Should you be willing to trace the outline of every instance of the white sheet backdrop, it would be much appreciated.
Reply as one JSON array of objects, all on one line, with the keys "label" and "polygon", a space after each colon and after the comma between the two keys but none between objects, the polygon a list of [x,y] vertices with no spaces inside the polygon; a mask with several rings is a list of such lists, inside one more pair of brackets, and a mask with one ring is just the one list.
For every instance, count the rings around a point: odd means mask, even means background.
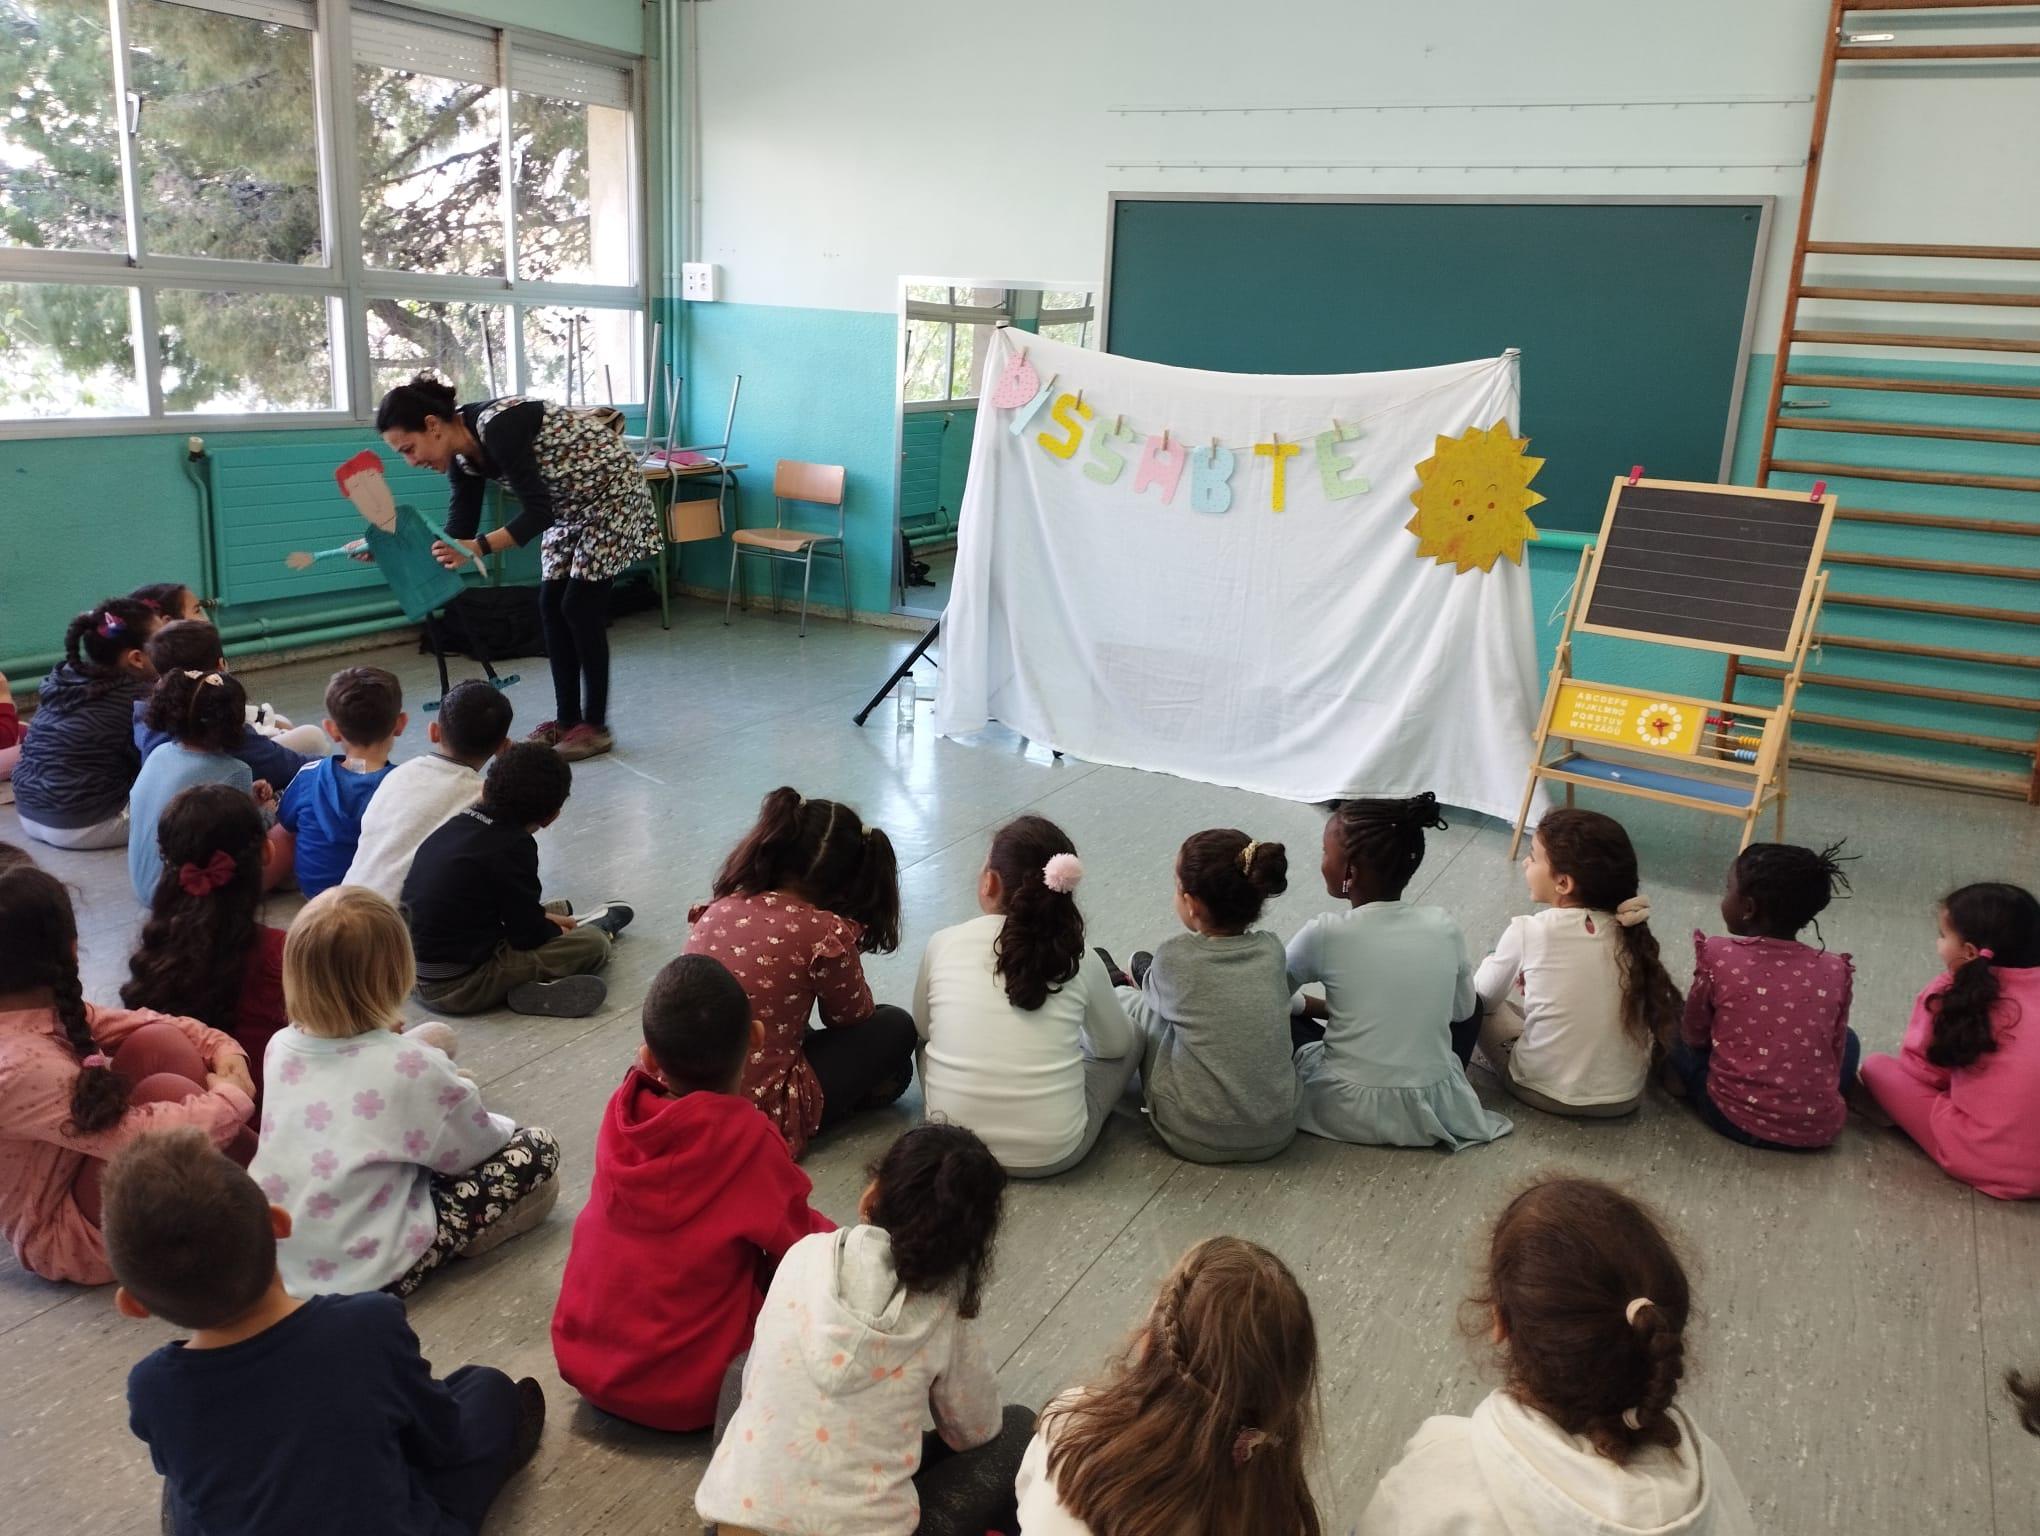
[{"label": "white sheet backdrop", "polygon": [[[1079,759],[1180,775],[1302,801],[1434,791],[1441,801],[1512,820],[1525,781],[1539,697],[1528,571],[1503,557],[1486,573],[1419,560],[1409,522],[1418,462],[1432,456],[1436,437],[1518,418],[1515,356],[1413,371],[1329,376],[1238,375],[1168,368],[1002,330],[994,334],[961,514],[957,564],[943,626],[935,726],[946,735],[969,734],[994,720]],[[1188,473],[1168,506],[1154,487],[1133,493],[1141,443],[1122,443],[1127,469],[1109,486],[1086,476],[1092,433],[1124,416],[1126,425],[1205,447],[1215,437],[1236,453],[1231,509],[1219,515],[1192,510]],[[1035,434],[1056,429],[1045,405],[1018,437],[990,396],[1007,358],[1024,346],[1044,382],[1053,374],[1097,412],[1072,460],[1051,457]],[[1348,500],[1325,498],[1309,441],[1335,421],[1356,437],[1341,448],[1372,489]],[[1270,511],[1271,462],[1250,450],[1273,433],[1304,448],[1288,461],[1286,511]]]}]

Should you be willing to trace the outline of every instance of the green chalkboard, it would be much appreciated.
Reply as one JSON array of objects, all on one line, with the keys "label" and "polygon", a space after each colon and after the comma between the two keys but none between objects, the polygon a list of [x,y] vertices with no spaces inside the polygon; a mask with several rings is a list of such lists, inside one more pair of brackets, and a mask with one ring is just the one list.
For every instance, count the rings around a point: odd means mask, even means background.
[{"label": "green chalkboard", "polygon": [[1112,201],[1104,337],[1109,352],[1175,365],[1234,372],[1335,373],[1423,367],[1522,350],[1522,430],[1546,463],[1534,487],[1548,499],[1535,515],[1543,526],[1591,532],[1599,527],[1611,476],[1640,463],[1652,478],[1718,482],[1743,375],[1753,272],[1761,258],[1770,200],[1511,202],[1118,195]]}]

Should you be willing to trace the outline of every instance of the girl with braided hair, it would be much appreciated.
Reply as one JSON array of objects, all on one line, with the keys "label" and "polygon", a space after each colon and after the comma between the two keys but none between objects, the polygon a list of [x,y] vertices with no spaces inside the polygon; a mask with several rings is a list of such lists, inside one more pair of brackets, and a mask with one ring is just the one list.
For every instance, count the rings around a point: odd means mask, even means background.
[{"label": "girl with braided hair", "polygon": [[1827,906],[1850,888],[1838,843],[1822,849],[1758,842],[1743,850],[1731,866],[1720,909],[1728,936],[1694,935],[1696,962],[1679,1035],[1662,1075],[1668,1091],[1686,1099],[1715,1132],[1747,1146],[1786,1150],[1825,1147],[1837,1137],[1846,1119],[1845,1097],[1855,1086],[1861,1044],[1848,1023],[1854,978],[1851,956],[1805,945],[1797,937]]},{"label": "girl with braided hair", "polygon": [[1504,1382],[1467,1416],[1427,1418],[1377,1489],[1360,1521],[1359,1536],[1619,1536],[1755,1536],[1748,1505],[1720,1450],[1675,1402],[1685,1370],[1685,1336],[1693,1308],[1687,1276],[1659,1222],[1647,1208],[1604,1182],[1563,1176],[1540,1179],[1509,1202],[1496,1220],[1487,1249],[1484,1288],[1468,1305],[1468,1321],[1493,1341]]},{"label": "girl with braided hair", "polygon": [[1946,970],[1919,993],[1898,1055],[1872,1055],[1862,1063],[1862,1082],[1879,1107],[1948,1174],[1998,1199],[2040,1199],[2040,1047],[2040,901],[2019,885],[1985,881],[1954,890],[1940,904],[1937,954]]},{"label": "girl with braided hair", "polygon": [[1318,1351],[1309,1299],[1280,1257],[1238,1237],[1215,1237],[1192,1246],[1164,1280],[1150,1314],[1102,1379],[1050,1402],[1019,1471],[1020,1529],[1033,1536],[1317,1536],[1323,1524],[1306,1479],[1305,1463],[1318,1438]]},{"label": "girl with braided hair", "polygon": [[1548,812],[1538,824],[1523,869],[1530,897],[1545,910],[1511,919],[1494,951],[1481,964],[1474,977],[1483,1013],[1478,1042],[1489,1066],[1510,1095],[1550,1114],[1613,1119],[1634,1112],[1640,1104],[1654,1054],[1676,1031],[1681,1000],[1662,963],[1657,942],[1648,925],[1650,903],[1639,889],[1638,860],[1622,824],[1599,812],[1567,808]]},{"label": "girl with braided hair", "polygon": [[1287,980],[1292,991],[1314,982],[1324,985],[1324,1000],[1307,1005],[1313,1017],[1291,1020],[1301,1090],[1298,1129],[1324,1138],[1376,1145],[1463,1147],[1495,1140],[1513,1129],[1510,1121],[1485,1109],[1469,1084],[1453,1039],[1478,1025],[1473,971],[1462,934],[1452,917],[1442,909],[1401,900],[1424,857],[1425,830],[1447,828],[1433,794],[1405,798],[1352,800],[1335,803],[1324,833],[1322,871],[1327,893],[1348,903],[1347,910],[1311,918],[1286,947]]},{"label": "girl with braided hair", "polygon": [[45,678],[13,772],[17,805],[24,832],[56,848],[85,849],[120,847],[129,840],[128,797],[142,763],[131,729],[134,707],[155,674],[143,647],[160,620],[155,610],[130,598],[111,598],[75,616],[66,630],[63,659]]},{"label": "girl with braided hair", "polygon": [[1014,1479],[1034,1425],[1029,1409],[1001,1405],[995,1373],[974,1331],[1001,1217],[1006,1176],[982,1141],[961,1126],[929,1124],[904,1132],[871,1171],[853,1226],[803,1237],[780,1260],[757,1320],[752,1346],[728,1370],[717,1415],[715,1451],[695,1497],[698,1514],[728,1536],[761,1532],[851,1536],[972,1536],[1015,1529]]},{"label": "girl with braided hair", "polygon": [[99,1182],[108,1159],[146,1131],[194,1125],[244,1165],[252,1156],[253,1083],[244,1051],[228,1036],[193,1019],[140,1010],[101,1010],[84,1001],[78,970],[76,918],[63,884],[32,864],[0,869],[0,1226],[23,1267],[48,1279],[103,1285],[113,1278],[99,1226]]}]

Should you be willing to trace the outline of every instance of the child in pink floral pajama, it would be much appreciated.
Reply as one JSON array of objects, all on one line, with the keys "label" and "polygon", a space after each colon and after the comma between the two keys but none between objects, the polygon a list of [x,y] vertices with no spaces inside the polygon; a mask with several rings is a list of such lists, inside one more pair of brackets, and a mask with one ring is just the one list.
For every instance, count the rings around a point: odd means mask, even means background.
[{"label": "child in pink floral pajama", "polygon": [[445,1050],[400,1030],[399,1006],[416,981],[408,930],[394,906],[366,888],[339,886],[306,905],[289,932],[284,949],[284,990],[292,1025],[273,1036],[266,1054],[261,1145],[250,1171],[271,1202],[291,1212],[294,1230],[278,1247],[278,1264],[288,1289],[297,1296],[385,1289],[407,1296],[449,1257],[476,1255],[542,1222],[557,1196],[558,1145],[550,1133],[489,1112],[474,1082],[458,1074]]}]

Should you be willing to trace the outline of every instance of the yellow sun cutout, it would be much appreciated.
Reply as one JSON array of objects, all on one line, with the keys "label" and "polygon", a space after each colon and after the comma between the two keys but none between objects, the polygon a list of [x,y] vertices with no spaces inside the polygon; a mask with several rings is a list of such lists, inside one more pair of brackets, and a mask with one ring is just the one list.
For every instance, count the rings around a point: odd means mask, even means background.
[{"label": "yellow sun cutout", "polygon": [[1521,565],[1525,541],[1538,535],[1526,512],[1545,499],[1527,486],[1545,461],[1525,455],[1528,439],[1515,439],[1505,418],[1486,430],[1472,426],[1460,438],[1437,437],[1434,455],[1416,466],[1420,487],[1411,497],[1418,513],[1404,526],[1419,538],[1417,556],[1456,566],[1458,571],[1490,570],[1499,555]]}]

